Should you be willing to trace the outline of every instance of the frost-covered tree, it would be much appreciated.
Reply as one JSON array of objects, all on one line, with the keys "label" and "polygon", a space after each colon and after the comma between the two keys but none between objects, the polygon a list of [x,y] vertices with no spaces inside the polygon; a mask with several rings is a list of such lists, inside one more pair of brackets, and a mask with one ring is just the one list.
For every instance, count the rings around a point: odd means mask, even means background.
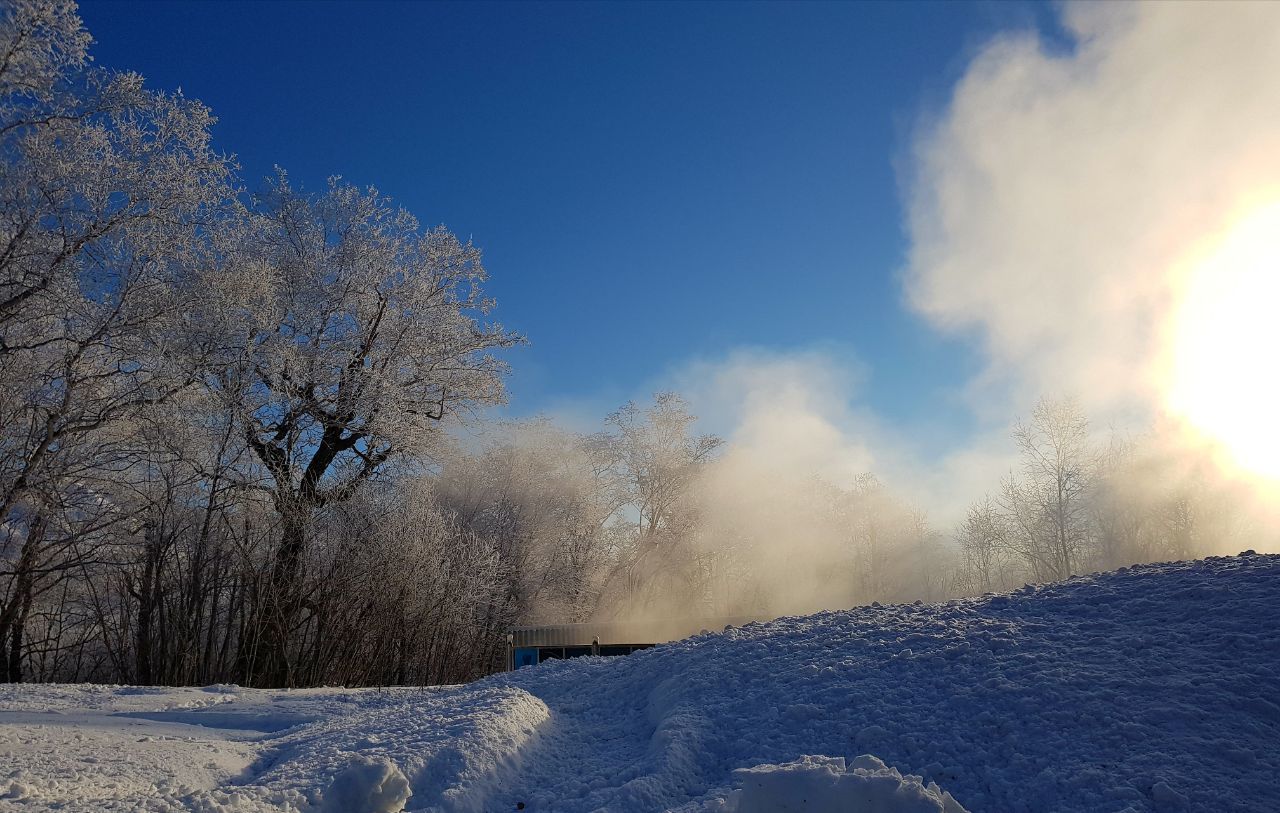
[{"label": "frost-covered tree", "polygon": [[210,148],[208,109],[181,96],[147,91],[137,75],[92,68],[85,51],[90,41],[71,3],[16,0],[0,6],[0,347],[0,629],[11,680],[17,677],[24,614],[35,593],[58,579],[99,540],[103,524],[118,516],[101,490],[103,470],[127,466],[129,450],[120,433],[109,430],[184,388],[193,380],[192,349],[183,328],[198,277],[210,268],[208,232],[228,198],[229,162]]},{"label": "frost-covered tree", "polygon": [[956,533],[956,538],[960,549],[961,563],[955,578],[957,589],[964,593],[985,593],[1011,586],[1007,574],[1008,529],[1005,516],[989,495],[970,506]]},{"label": "frost-covered tree", "polygon": [[212,372],[210,379],[242,421],[244,436],[264,470],[283,531],[273,558],[261,638],[248,671],[269,683],[289,681],[288,637],[303,608],[302,575],[308,525],[317,509],[343,501],[391,461],[428,454],[439,437],[441,422],[467,416],[478,407],[502,401],[504,364],[493,352],[521,341],[499,325],[482,321],[493,303],[481,295],[485,274],[479,250],[442,228],[426,229],[371,188],[365,191],[333,179],[325,193],[312,196],[295,190],[281,174],[251,212],[250,239],[233,261],[235,277],[243,281],[238,305],[243,336],[235,364]]},{"label": "frost-covered tree", "polygon": [[597,437],[599,442],[612,456],[617,485],[635,513],[636,534],[648,544],[655,544],[665,532],[674,530],[679,520],[677,509],[703,466],[723,443],[722,439],[710,434],[696,435],[691,431],[695,420],[683,398],[673,391],[655,394],[653,405],[643,408],[631,401],[606,418],[607,432]]},{"label": "frost-covered tree", "polygon": [[656,394],[652,405],[644,408],[630,402],[606,418],[607,430],[591,438],[603,459],[609,460],[609,488],[615,492],[620,530],[615,558],[614,583],[619,586],[621,598],[636,611],[660,597],[672,598],[682,592],[687,596],[697,594],[695,551],[687,544],[695,522],[695,504],[690,498],[694,484],[723,441],[714,435],[693,433],[695,420],[682,396],[670,391]]},{"label": "frost-covered tree", "polygon": [[453,514],[439,507],[434,493],[436,484],[429,478],[412,477],[377,483],[340,505],[324,510],[316,524],[317,538],[307,553],[325,588],[314,596],[315,613],[296,637],[298,679],[306,683],[379,684],[430,684],[470,680],[501,667],[505,659],[505,634],[511,620],[505,613],[507,566],[494,542],[464,527]]},{"label": "frost-covered tree", "polygon": [[1113,439],[1100,457],[1090,496],[1093,536],[1089,560],[1096,569],[1108,569],[1135,562],[1192,558],[1251,544],[1242,537],[1249,533],[1246,504],[1228,481],[1216,476],[1211,461],[1169,449],[1168,439],[1150,434]]},{"label": "frost-covered tree", "polygon": [[929,522],[927,515],[894,493],[872,473],[858,476],[850,488],[839,490],[838,521],[843,529],[852,589],[848,603],[869,603],[873,601],[897,601],[941,598],[947,591],[948,577],[941,537]]},{"label": "frost-covered tree", "polygon": [[452,511],[465,527],[494,542],[508,568],[508,595],[514,620],[519,623],[586,621],[596,609],[610,535],[609,523],[617,511],[616,490],[610,487],[608,462],[589,439],[564,430],[542,419],[493,428],[495,438],[473,453],[459,451],[446,457],[436,488],[440,505]]},{"label": "frost-covered tree", "polygon": [[1009,520],[1008,544],[1025,562],[1036,580],[1066,579],[1077,571],[1088,543],[1090,530],[1089,495],[1095,471],[1095,454],[1090,445],[1087,419],[1077,405],[1070,400],[1052,401],[1042,399],[1035,407],[1029,421],[1017,425],[1013,434],[1021,455],[1021,476],[1010,476],[1003,485],[999,502]]}]

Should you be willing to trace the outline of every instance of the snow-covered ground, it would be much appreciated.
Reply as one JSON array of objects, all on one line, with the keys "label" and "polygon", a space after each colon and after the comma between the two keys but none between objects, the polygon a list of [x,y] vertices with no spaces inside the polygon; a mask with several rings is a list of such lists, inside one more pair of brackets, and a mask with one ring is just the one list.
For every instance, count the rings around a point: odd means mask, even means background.
[{"label": "snow-covered ground", "polygon": [[1192,563],[1143,566],[1004,595],[928,606],[871,607],[742,627],[618,658],[556,662],[449,689],[258,691],[229,686],[183,689],[71,686],[0,686],[0,810],[307,811],[646,811],[961,811],[1280,811],[1280,556],[1244,555]]}]

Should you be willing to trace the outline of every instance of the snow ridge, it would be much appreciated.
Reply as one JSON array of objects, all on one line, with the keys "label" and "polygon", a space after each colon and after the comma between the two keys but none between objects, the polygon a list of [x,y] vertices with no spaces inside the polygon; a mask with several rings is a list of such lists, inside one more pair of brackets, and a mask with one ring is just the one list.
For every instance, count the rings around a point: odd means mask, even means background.
[{"label": "snow ridge", "polygon": [[[1187,563],[1148,565],[990,596],[935,605],[876,606],[754,625],[643,652],[628,659],[556,663],[488,681],[520,685],[546,702],[554,715],[581,720],[585,737],[546,760],[531,760],[506,800],[536,802],[532,809],[564,810],[697,808],[732,791],[733,769],[821,754],[853,760],[867,753],[942,786],[969,809],[1013,811],[1257,810],[1259,802],[1280,810],[1275,777],[1280,765],[1280,557],[1253,554]],[[611,741],[623,729],[650,746],[642,755],[616,755]]]},{"label": "snow ridge", "polygon": [[[17,766],[0,776],[0,810],[66,810],[323,811],[342,804],[353,813],[503,811],[662,811],[745,813],[765,809],[859,810],[1123,813],[1280,810],[1280,556],[1248,554],[1195,562],[1148,565],[995,595],[931,605],[874,606],[730,629],[618,658],[587,658],[551,663],[454,688],[431,690],[257,692],[222,686],[201,700],[199,690],[136,690],[102,687],[0,687],[0,760]],[[119,739],[161,773],[160,748],[176,754],[223,753],[204,769],[144,780],[71,765],[78,737],[107,736],[107,721],[143,727],[169,740]]]}]

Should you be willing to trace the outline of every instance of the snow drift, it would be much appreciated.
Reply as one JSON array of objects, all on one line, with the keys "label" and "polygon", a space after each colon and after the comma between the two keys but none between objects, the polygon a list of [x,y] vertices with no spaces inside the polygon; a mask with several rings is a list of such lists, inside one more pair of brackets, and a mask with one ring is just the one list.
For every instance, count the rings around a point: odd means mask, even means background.
[{"label": "snow drift", "polygon": [[859,756],[847,770],[844,758],[805,755],[800,760],[782,765],[764,765],[734,771],[733,778],[743,786],[731,795],[725,808],[732,813],[789,813],[793,811],[825,811],[829,813],[967,813],[952,797],[933,783],[923,784],[919,776],[904,776],[872,755]]},{"label": "snow drift", "polygon": [[66,686],[0,687],[0,810],[366,811],[660,811],[747,813],[760,810],[1065,812],[1252,811],[1280,808],[1280,556],[1245,555],[1187,563],[1149,565],[996,595],[935,605],[874,606],[729,629],[619,658],[555,662],[451,689],[263,692],[227,687],[167,690]]}]

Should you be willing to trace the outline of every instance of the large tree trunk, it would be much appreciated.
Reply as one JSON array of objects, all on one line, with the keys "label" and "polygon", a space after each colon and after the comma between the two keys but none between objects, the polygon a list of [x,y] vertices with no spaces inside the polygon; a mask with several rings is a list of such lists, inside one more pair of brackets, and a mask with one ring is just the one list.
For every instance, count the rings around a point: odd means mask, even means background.
[{"label": "large tree trunk", "polygon": [[19,683],[23,681],[22,658],[22,651],[24,639],[25,625],[31,611],[33,600],[33,585],[31,580],[27,579],[20,586],[20,594],[14,599],[21,602],[17,615],[10,628],[10,637],[8,651],[8,669],[6,680],[12,683]]},{"label": "large tree trunk", "polygon": [[13,589],[8,603],[0,606],[0,682],[22,682],[22,652],[25,624],[33,603],[35,580],[35,569],[39,550],[45,531],[45,522],[42,515],[37,515],[31,523],[21,549],[14,574]]},{"label": "large tree trunk", "polygon": [[160,598],[159,577],[162,553],[161,533],[149,525],[144,532],[144,561],[141,582],[137,591],[131,591],[138,604],[135,632],[135,679],[139,685],[152,685],[157,677],[153,654],[154,622]]},{"label": "large tree trunk", "polygon": [[264,687],[290,686],[295,674],[289,658],[289,638],[302,608],[302,565],[306,547],[306,533],[313,513],[324,500],[319,491],[319,482],[339,453],[353,446],[359,436],[342,437],[342,428],[338,426],[326,429],[295,490],[292,481],[292,469],[286,461],[288,456],[278,447],[263,443],[252,431],[248,437],[251,447],[268,468],[276,482],[274,503],[282,524],[282,537],[273,560],[268,592],[257,620],[256,640],[253,649],[252,684]]},{"label": "large tree trunk", "polygon": [[293,504],[282,510],[282,538],[274,559],[260,630],[255,648],[253,685],[266,688],[290,687],[295,676],[289,650],[290,636],[301,610],[302,558],[305,548],[309,512],[302,510],[295,500],[290,500]]}]

